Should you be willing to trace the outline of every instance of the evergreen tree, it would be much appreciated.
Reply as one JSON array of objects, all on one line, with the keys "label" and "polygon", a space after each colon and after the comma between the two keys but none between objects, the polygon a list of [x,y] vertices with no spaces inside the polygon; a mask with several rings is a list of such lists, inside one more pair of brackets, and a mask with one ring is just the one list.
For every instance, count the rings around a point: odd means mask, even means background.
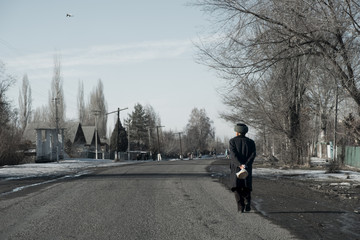
[{"label": "evergreen tree", "polygon": [[131,144],[131,150],[148,150],[149,146],[149,133],[148,135],[149,127],[149,116],[142,105],[138,103],[134,106],[134,110],[130,115],[129,113],[129,118],[126,122],[130,122],[130,127],[129,131]]},{"label": "evergreen tree", "polygon": [[127,133],[125,129],[122,125],[120,120],[118,120],[114,129],[111,135],[111,139],[110,150],[113,151],[125,152],[127,150],[128,144],[128,140]]}]

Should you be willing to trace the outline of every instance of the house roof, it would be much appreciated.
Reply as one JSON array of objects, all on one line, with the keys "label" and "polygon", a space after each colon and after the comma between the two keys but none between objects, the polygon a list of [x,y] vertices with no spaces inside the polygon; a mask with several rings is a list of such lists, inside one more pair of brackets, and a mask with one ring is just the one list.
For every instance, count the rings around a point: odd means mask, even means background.
[{"label": "house roof", "polygon": [[[35,144],[37,136],[36,135],[36,130],[39,129],[44,129],[42,130],[50,129],[54,129],[54,128],[50,123],[44,122],[31,122],[30,124],[29,122],[23,133],[23,140],[31,141],[31,142]],[[64,128],[60,128],[64,130],[65,134],[65,138],[69,139],[73,142],[75,138],[78,128],[80,124],[79,122],[66,122]]]},{"label": "house roof", "polygon": [[71,141],[71,143],[74,143],[78,129],[81,128],[81,124],[78,122],[66,122],[65,125],[65,137]]},{"label": "house roof", "polygon": [[[95,142],[95,126],[83,126],[78,122],[66,122],[64,127],[64,131],[65,139],[69,139],[72,143],[80,137],[81,138],[83,132],[83,136],[87,145],[90,145]],[[33,122],[28,124],[23,134],[23,139],[26,140],[30,141],[35,144],[36,144],[36,129],[54,129],[54,127],[51,127],[49,123],[43,122]],[[98,134],[98,143],[101,143],[101,140]]]},{"label": "house roof", "polygon": [[83,132],[85,137],[86,143],[86,144],[91,145],[92,142],[95,135],[95,126],[82,126]]}]

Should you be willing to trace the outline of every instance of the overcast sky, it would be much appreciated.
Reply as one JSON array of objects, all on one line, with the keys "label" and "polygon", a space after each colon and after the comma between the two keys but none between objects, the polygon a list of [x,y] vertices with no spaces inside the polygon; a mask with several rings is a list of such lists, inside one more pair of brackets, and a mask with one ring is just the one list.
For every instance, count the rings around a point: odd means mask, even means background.
[{"label": "overcast sky", "polygon": [[[225,110],[217,90],[224,82],[205,66],[196,63],[196,49],[193,44],[210,32],[207,28],[209,26],[208,17],[198,8],[188,6],[189,0],[141,0],[137,1],[119,0],[63,0],[59,1],[39,0],[0,0],[0,59],[5,65],[7,73],[15,76],[18,80],[8,93],[8,97],[17,105],[20,85],[24,74],[28,75],[33,95],[33,108],[48,104],[49,93],[53,71],[55,54],[60,56],[62,74],[66,105],[66,115],[68,119],[77,119],[77,104],[78,82],[83,80],[86,102],[91,91],[96,87],[98,79],[102,79],[109,112],[128,107],[129,110],[121,112],[121,121],[131,112],[136,102],[145,105],[150,104],[160,116],[162,123],[167,130],[182,131],[188,122],[191,111],[194,107],[204,108],[213,122],[219,137],[232,137],[234,134],[232,125],[219,118],[219,113]],[[113,126],[114,118],[109,116],[108,126]],[[69,13],[74,17],[65,17]]]}]

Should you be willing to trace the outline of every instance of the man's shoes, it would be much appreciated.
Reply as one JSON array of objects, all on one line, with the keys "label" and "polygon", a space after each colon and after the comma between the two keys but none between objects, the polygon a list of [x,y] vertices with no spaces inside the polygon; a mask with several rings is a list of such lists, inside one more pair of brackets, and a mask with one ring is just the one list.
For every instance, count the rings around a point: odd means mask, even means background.
[{"label": "man's shoes", "polygon": [[246,212],[252,211],[251,210],[250,204],[246,204],[245,209]]},{"label": "man's shoes", "polygon": [[241,207],[241,212],[244,213],[246,207],[244,206]]},{"label": "man's shoes", "polygon": [[246,207],[242,205],[239,204],[238,207],[238,212],[244,213],[242,212],[244,212]]}]

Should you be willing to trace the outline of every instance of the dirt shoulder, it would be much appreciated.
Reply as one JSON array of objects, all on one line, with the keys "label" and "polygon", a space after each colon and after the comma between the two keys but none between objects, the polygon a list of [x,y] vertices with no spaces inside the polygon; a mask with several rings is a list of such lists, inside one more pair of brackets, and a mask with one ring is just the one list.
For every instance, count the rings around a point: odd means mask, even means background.
[{"label": "dirt shoulder", "polygon": [[[360,187],[357,185],[343,185],[343,181],[336,180],[326,181],[317,181],[306,179],[302,180],[285,177],[280,178],[276,176],[262,177],[253,176],[253,182],[252,205],[254,210],[275,223],[289,230],[300,239],[360,239],[360,214],[356,212],[360,205]],[[229,160],[223,159],[219,159],[212,164],[208,169],[212,174],[214,178],[217,178],[227,189],[227,185],[229,174]]]}]

